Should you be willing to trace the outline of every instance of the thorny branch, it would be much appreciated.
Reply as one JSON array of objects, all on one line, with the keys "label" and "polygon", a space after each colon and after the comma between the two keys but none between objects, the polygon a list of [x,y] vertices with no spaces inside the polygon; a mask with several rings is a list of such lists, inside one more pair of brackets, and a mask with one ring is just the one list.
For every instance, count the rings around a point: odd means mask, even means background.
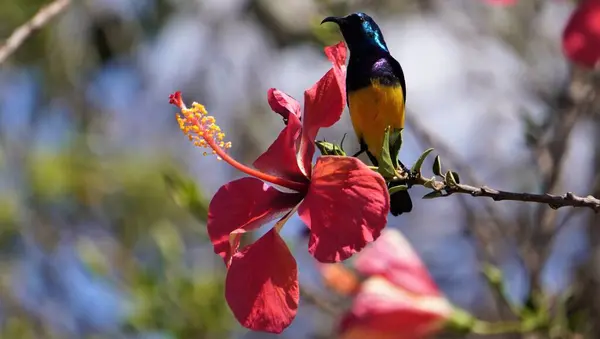
[{"label": "thorny branch", "polygon": [[43,7],[27,22],[16,29],[5,42],[4,44],[0,46],[0,65],[21,46],[24,42],[32,33],[41,28],[57,15],[64,11],[71,2],[70,0],[55,0],[55,1]]}]

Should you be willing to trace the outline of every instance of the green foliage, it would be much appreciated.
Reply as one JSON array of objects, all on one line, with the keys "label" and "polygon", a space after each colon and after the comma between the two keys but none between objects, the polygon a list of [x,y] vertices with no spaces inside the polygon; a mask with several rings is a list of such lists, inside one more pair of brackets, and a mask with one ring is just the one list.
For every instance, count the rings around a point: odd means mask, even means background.
[{"label": "green foliage", "polygon": [[457,184],[456,179],[455,179],[452,171],[447,171],[444,177],[445,179],[445,183],[450,186],[456,186]]},{"label": "green foliage", "polygon": [[191,179],[183,177],[180,173],[170,171],[163,173],[163,178],[167,186],[167,188],[173,198],[178,205],[187,210],[199,221],[205,223],[208,215],[208,203],[206,199],[200,191],[195,183]]},{"label": "green foliage", "polygon": [[442,170],[441,159],[439,155],[438,154],[435,158],[432,169],[432,171],[435,175],[440,176],[442,175]]},{"label": "green foliage", "polygon": [[402,134],[403,130],[395,130],[390,132],[389,143],[390,147],[390,151],[391,163],[396,167],[398,167],[399,162],[398,161],[398,155],[403,143],[403,138]]},{"label": "green foliage", "polygon": [[442,192],[438,191],[433,191],[431,192],[426,194],[421,198],[424,199],[434,199],[439,197],[443,197],[444,196]]},{"label": "green foliage", "polygon": [[414,173],[419,173],[421,172],[421,168],[425,160],[430,153],[434,150],[433,148],[429,148],[422,153],[414,164],[411,168],[411,172]]},{"label": "green foliage", "polygon": [[149,331],[156,331],[168,334],[175,338],[227,338],[233,324],[233,320],[224,299],[224,277],[221,270],[215,270],[207,273],[207,267],[197,266],[190,266],[184,264],[184,244],[179,234],[171,227],[165,224],[154,228],[151,232],[153,238],[160,250],[162,260],[164,264],[164,269],[160,270],[139,267],[136,273],[132,275],[130,285],[134,303],[134,307],[130,319],[123,325],[128,333],[141,333]]},{"label": "green foliage", "polygon": [[336,144],[324,141],[316,141],[315,144],[317,148],[318,148],[322,155],[323,155],[347,156],[344,150],[341,145],[336,145]]},{"label": "green foliage", "polygon": [[[90,211],[100,211],[115,237],[100,238],[81,235],[76,240],[77,253],[95,277],[130,292],[132,304],[130,318],[122,325],[125,332],[141,334],[156,331],[169,334],[174,338],[227,338],[234,323],[224,299],[224,280],[221,262],[199,258],[191,263],[187,259],[191,249],[211,246],[206,243],[205,225],[208,203],[195,183],[167,161],[159,159],[150,160],[128,156],[117,156],[101,159],[80,148],[53,152],[31,152],[25,162],[26,169],[23,173],[29,185],[31,206],[12,196],[0,196],[0,201],[8,202],[0,205],[0,217],[3,221],[0,237],[3,253],[21,236],[18,228],[24,222],[19,219],[19,209],[27,208],[29,215],[44,215],[44,210],[60,208],[65,201],[79,207],[72,213],[72,219],[95,223],[96,215]],[[41,320],[22,311],[0,330],[1,338],[38,338],[40,333],[51,339],[50,329],[32,330],[31,324]],[[141,245],[145,248],[146,255],[159,256],[161,260],[149,262],[143,259],[133,249]],[[47,241],[50,234],[41,227],[40,232],[34,231],[39,241]]]},{"label": "green foliage", "polygon": [[393,178],[396,174],[396,167],[392,159],[390,152],[390,129],[389,125],[386,129],[384,134],[382,148],[380,157],[379,162],[378,172],[385,178]]}]

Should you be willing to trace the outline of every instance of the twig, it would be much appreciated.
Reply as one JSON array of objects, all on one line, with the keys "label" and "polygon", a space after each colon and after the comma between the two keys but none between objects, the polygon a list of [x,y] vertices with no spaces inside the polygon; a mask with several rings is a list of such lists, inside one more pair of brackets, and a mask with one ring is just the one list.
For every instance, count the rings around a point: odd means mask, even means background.
[{"label": "twig", "polygon": [[55,1],[43,7],[28,21],[13,31],[13,32],[3,45],[0,46],[0,65],[13,53],[18,49],[31,34],[45,25],[53,18],[60,13],[70,4],[71,0],[55,0]]},{"label": "twig", "polygon": [[[590,208],[596,213],[600,212],[600,200],[590,195],[583,197],[575,195],[571,192],[561,195],[525,193],[502,191],[490,188],[486,186],[478,187],[463,184],[449,183],[445,181],[441,181],[429,180],[422,177],[415,178],[417,179],[408,180],[408,185],[419,185],[432,188],[437,191],[446,191],[441,195],[446,196],[456,193],[467,194],[476,197],[487,197],[491,198],[495,201],[511,201],[534,202],[548,205],[554,209],[567,206],[576,207],[585,207]],[[398,179],[400,180],[406,181],[406,179]]]},{"label": "twig", "polygon": [[300,287],[300,292],[301,296],[304,300],[318,308],[324,312],[330,315],[335,317],[339,316],[340,312],[337,307],[336,307],[331,303],[324,298],[320,297],[304,287]]}]

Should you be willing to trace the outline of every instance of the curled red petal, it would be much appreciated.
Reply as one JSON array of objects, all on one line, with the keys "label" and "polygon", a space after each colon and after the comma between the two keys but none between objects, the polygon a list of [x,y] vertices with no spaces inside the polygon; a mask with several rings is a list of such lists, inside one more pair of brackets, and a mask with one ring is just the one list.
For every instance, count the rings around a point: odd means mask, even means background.
[{"label": "curled red petal", "polygon": [[299,119],[301,116],[301,110],[300,103],[292,97],[282,91],[271,87],[268,91],[268,102],[272,110],[277,113],[281,115],[284,119],[288,119],[290,114],[296,115]]},{"label": "curled red petal", "polygon": [[429,274],[427,269],[405,237],[397,229],[386,229],[376,241],[358,254],[354,264],[357,271],[364,275],[369,276],[378,275],[382,276],[403,289],[416,294],[439,296],[441,293]]},{"label": "curled red petal", "polygon": [[318,158],[313,171],[312,181],[305,197],[298,210],[299,216],[311,231],[309,243],[309,251],[318,261],[326,263],[338,262],[346,259],[379,237],[381,230],[385,227],[389,210],[389,196],[384,179],[377,173],[371,170],[358,159],[350,157],[323,156]]},{"label": "curled red petal", "polygon": [[232,256],[237,250],[239,243],[239,237],[242,233],[255,229],[268,222],[282,215],[296,205],[303,197],[299,194],[283,193],[255,178],[245,177],[225,184],[219,189],[209,204],[207,227],[209,237],[214,247],[214,252],[222,257],[226,265],[229,265]]},{"label": "curled red petal", "polygon": [[325,53],[328,59],[332,62],[334,71],[338,72],[342,72],[344,73],[339,75],[345,76],[346,69],[347,49],[345,43],[342,41],[334,45],[325,47]]},{"label": "curled red petal", "polygon": [[335,45],[326,47],[325,52],[333,66],[322,78],[309,89],[304,92],[304,115],[302,119],[303,125],[303,132],[299,150],[302,161],[304,171],[309,175],[313,156],[315,151],[314,141],[320,128],[331,126],[339,120],[346,104],[346,90],[345,86],[346,76],[346,65],[345,65],[347,53],[345,44],[341,42]]},{"label": "curled red petal", "polygon": [[253,166],[261,171],[287,179],[299,182],[308,182],[307,176],[301,171],[297,154],[297,145],[301,130],[301,123],[296,115],[289,115],[288,122],[277,138],[269,148],[254,162]]},{"label": "curled red petal", "polygon": [[449,302],[442,296],[435,297],[418,295],[404,291],[382,277],[373,277],[364,282],[353,303],[351,311],[345,315],[340,325],[340,331],[344,339],[356,339],[369,337],[376,338],[396,338],[419,339],[427,337],[440,330],[445,322],[451,317],[453,309]]},{"label": "curled red petal", "polygon": [[583,0],[571,16],[563,32],[563,43],[562,41],[563,50],[568,59],[575,63],[585,67],[592,68],[596,67],[600,62],[600,0]]},{"label": "curled red petal", "polygon": [[253,244],[248,246],[242,251],[234,255],[231,265],[227,274],[225,295],[228,303],[237,320],[245,327],[254,330],[275,333],[280,333],[291,324],[296,314],[299,300],[299,288],[297,274],[297,264],[285,243],[274,228]]}]

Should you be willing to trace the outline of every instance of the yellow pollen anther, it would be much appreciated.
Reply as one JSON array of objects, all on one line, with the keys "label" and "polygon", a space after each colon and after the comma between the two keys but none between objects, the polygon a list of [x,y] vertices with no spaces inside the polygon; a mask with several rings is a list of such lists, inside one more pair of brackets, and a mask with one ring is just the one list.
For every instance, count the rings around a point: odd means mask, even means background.
[{"label": "yellow pollen anther", "polygon": [[[211,154],[216,154],[215,147],[225,149],[231,148],[231,142],[224,141],[225,133],[221,132],[221,128],[216,124],[216,120],[213,116],[209,116],[204,106],[195,101],[190,108],[183,106],[177,115],[176,119],[181,130],[195,146],[212,150]],[[208,152],[203,152],[203,155],[208,155]]]}]

